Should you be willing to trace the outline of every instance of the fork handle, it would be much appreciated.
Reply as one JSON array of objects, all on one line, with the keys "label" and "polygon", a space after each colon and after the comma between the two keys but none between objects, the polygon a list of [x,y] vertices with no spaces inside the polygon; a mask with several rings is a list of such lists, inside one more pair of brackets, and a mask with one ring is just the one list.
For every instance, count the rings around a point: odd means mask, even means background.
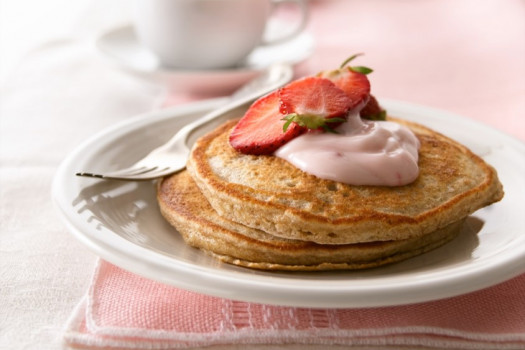
[{"label": "fork handle", "polygon": [[225,105],[206,114],[202,117],[182,127],[169,141],[150,153],[165,152],[174,149],[190,149],[198,137],[211,130],[227,119],[231,119],[234,117],[238,117],[238,111],[235,115],[235,112],[253,100],[251,99],[247,101],[243,99],[229,102]]}]

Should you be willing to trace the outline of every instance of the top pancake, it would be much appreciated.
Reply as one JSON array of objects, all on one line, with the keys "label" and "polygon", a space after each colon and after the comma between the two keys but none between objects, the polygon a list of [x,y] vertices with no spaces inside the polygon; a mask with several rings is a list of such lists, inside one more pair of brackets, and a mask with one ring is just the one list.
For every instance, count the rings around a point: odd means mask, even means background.
[{"label": "top pancake", "polygon": [[388,118],[407,126],[414,132],[421,142],[419,157],[420,174],[416,181],[408,185],[397,187],[375,186],[355,186],[318,178],[302,171],[286,161],[273,156],[256,156],[239,153],[229,145],[228,136],[236,121],[230,121],[198,140],[194,146],[188,162],[188,170],[206,198],[220,215],[229,219],[283,238],[311,241],[322,244],[340,244],[403,239],[422,236],[464,218],[478,209],[501,199],[504,192],[494,169],[459,143],[418,124],[397,119]]}]

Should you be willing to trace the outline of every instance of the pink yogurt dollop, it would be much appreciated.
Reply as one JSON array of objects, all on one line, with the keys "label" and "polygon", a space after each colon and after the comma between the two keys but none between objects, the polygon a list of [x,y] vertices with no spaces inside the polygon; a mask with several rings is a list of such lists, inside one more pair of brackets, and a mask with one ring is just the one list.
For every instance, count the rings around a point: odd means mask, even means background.
[{"label": "pink yogurt dollop", "polygon": [[300,169],[321,178],[356,185],[401,186],[413,182],[419,175],[418,160],[419,140],[409,129],[397,123],[386,121],[376,121],[362,120],[357,113],[348,116],[348,121],[336,128],[337,133],[310,131],[290,141],[276,151],[274,155],[288,161]]}]

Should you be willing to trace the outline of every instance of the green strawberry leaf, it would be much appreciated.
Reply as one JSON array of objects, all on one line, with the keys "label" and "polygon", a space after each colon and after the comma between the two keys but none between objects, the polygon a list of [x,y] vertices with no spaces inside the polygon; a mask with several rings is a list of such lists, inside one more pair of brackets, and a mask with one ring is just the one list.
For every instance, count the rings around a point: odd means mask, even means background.
[{"label": "green strawberry leaf", "polygon": [[373,69],[363,66],[353,66],[348,68],[355,72],[361,73],[365,75],[369,74],[373,72]]},{"label": "green strawberry leaf", "polygon": [[283,133],[287,131],[288,128],[293,121],[293,117],[290,116],[292,115],[289,115],[281,119],[286,121],[287,122],[283,124]]},{"label": "green strawberry leaf", "polygon": [[338,133],[327,124],[343,122],[347,121],[343,118],[326,118],[313,114],[302,114],[293,113],[285,116],[280,120],[286,121],[283,126],[283,132],[286,132],[291,123],[294,122],[300,126],[304,127],[308,129],[317,129],[321,128],[327,132]]},{"label": "green strawberry leaf", "polygon": [[378,121],[385,121],[386,119],[387,114],[386,110],[383,110],[379,112],[374,114],[368,115],[365,117],[364,118],[369,120]]}]

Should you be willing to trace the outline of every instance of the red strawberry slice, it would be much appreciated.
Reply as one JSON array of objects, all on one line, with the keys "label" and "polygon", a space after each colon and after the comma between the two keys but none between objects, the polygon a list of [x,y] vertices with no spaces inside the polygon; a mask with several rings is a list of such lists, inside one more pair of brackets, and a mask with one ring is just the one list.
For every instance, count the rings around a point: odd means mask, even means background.
[{"label": "red strawberry slice", "polygon": [[281,103],[281,111],[289,123],[285,124],[285,128],[291,122],[310,129],[328,128],[327,123],[334,125],[334,123],[345,121],[349,109],[352,104],[350,97],[330,80],[318,77],[307,77],[292,82],[279,90],[279,96]]},{"label": "red strawberry slice", "polygon": [[360,111],[360,116],[365,119],[374,120],[385,120],[386,118],[386,111],[381,107],[376,99],[373,95],[370,95],[370,97],[367,103]]},{"label": "red strawberry slice", "polygon": [[350,109],[361,108],[365,105],[368,100],[370,92],[370,83],[366,75],[356,71],[349,67],[340,68],[342,69],[321,72],[318,76],[331,80],[335,85],[341,89],[350,97],[351,101]]},{"label": "red strawberry slice", "polygon": [[312,114],[327,118],[345,115],[351,102],[348,96],[330,80],[318,77],[306,77],[292,82],[279,90],[279,97],[281,101],[281,111],[284,115],[293,113],[302,114]]},{"label": "red strawberry slice", "polygon": [[282,120],[283,116],[280,111],[280,102],[277,90],[254,102],[232,131],[229,137],[229,141],[232,147],[244,154],[263,155],[271,154],[281,146],[292,139],[306,131],[306,129],[296,124],[290,125],[285,132],[282,125],[286,122]]}]

